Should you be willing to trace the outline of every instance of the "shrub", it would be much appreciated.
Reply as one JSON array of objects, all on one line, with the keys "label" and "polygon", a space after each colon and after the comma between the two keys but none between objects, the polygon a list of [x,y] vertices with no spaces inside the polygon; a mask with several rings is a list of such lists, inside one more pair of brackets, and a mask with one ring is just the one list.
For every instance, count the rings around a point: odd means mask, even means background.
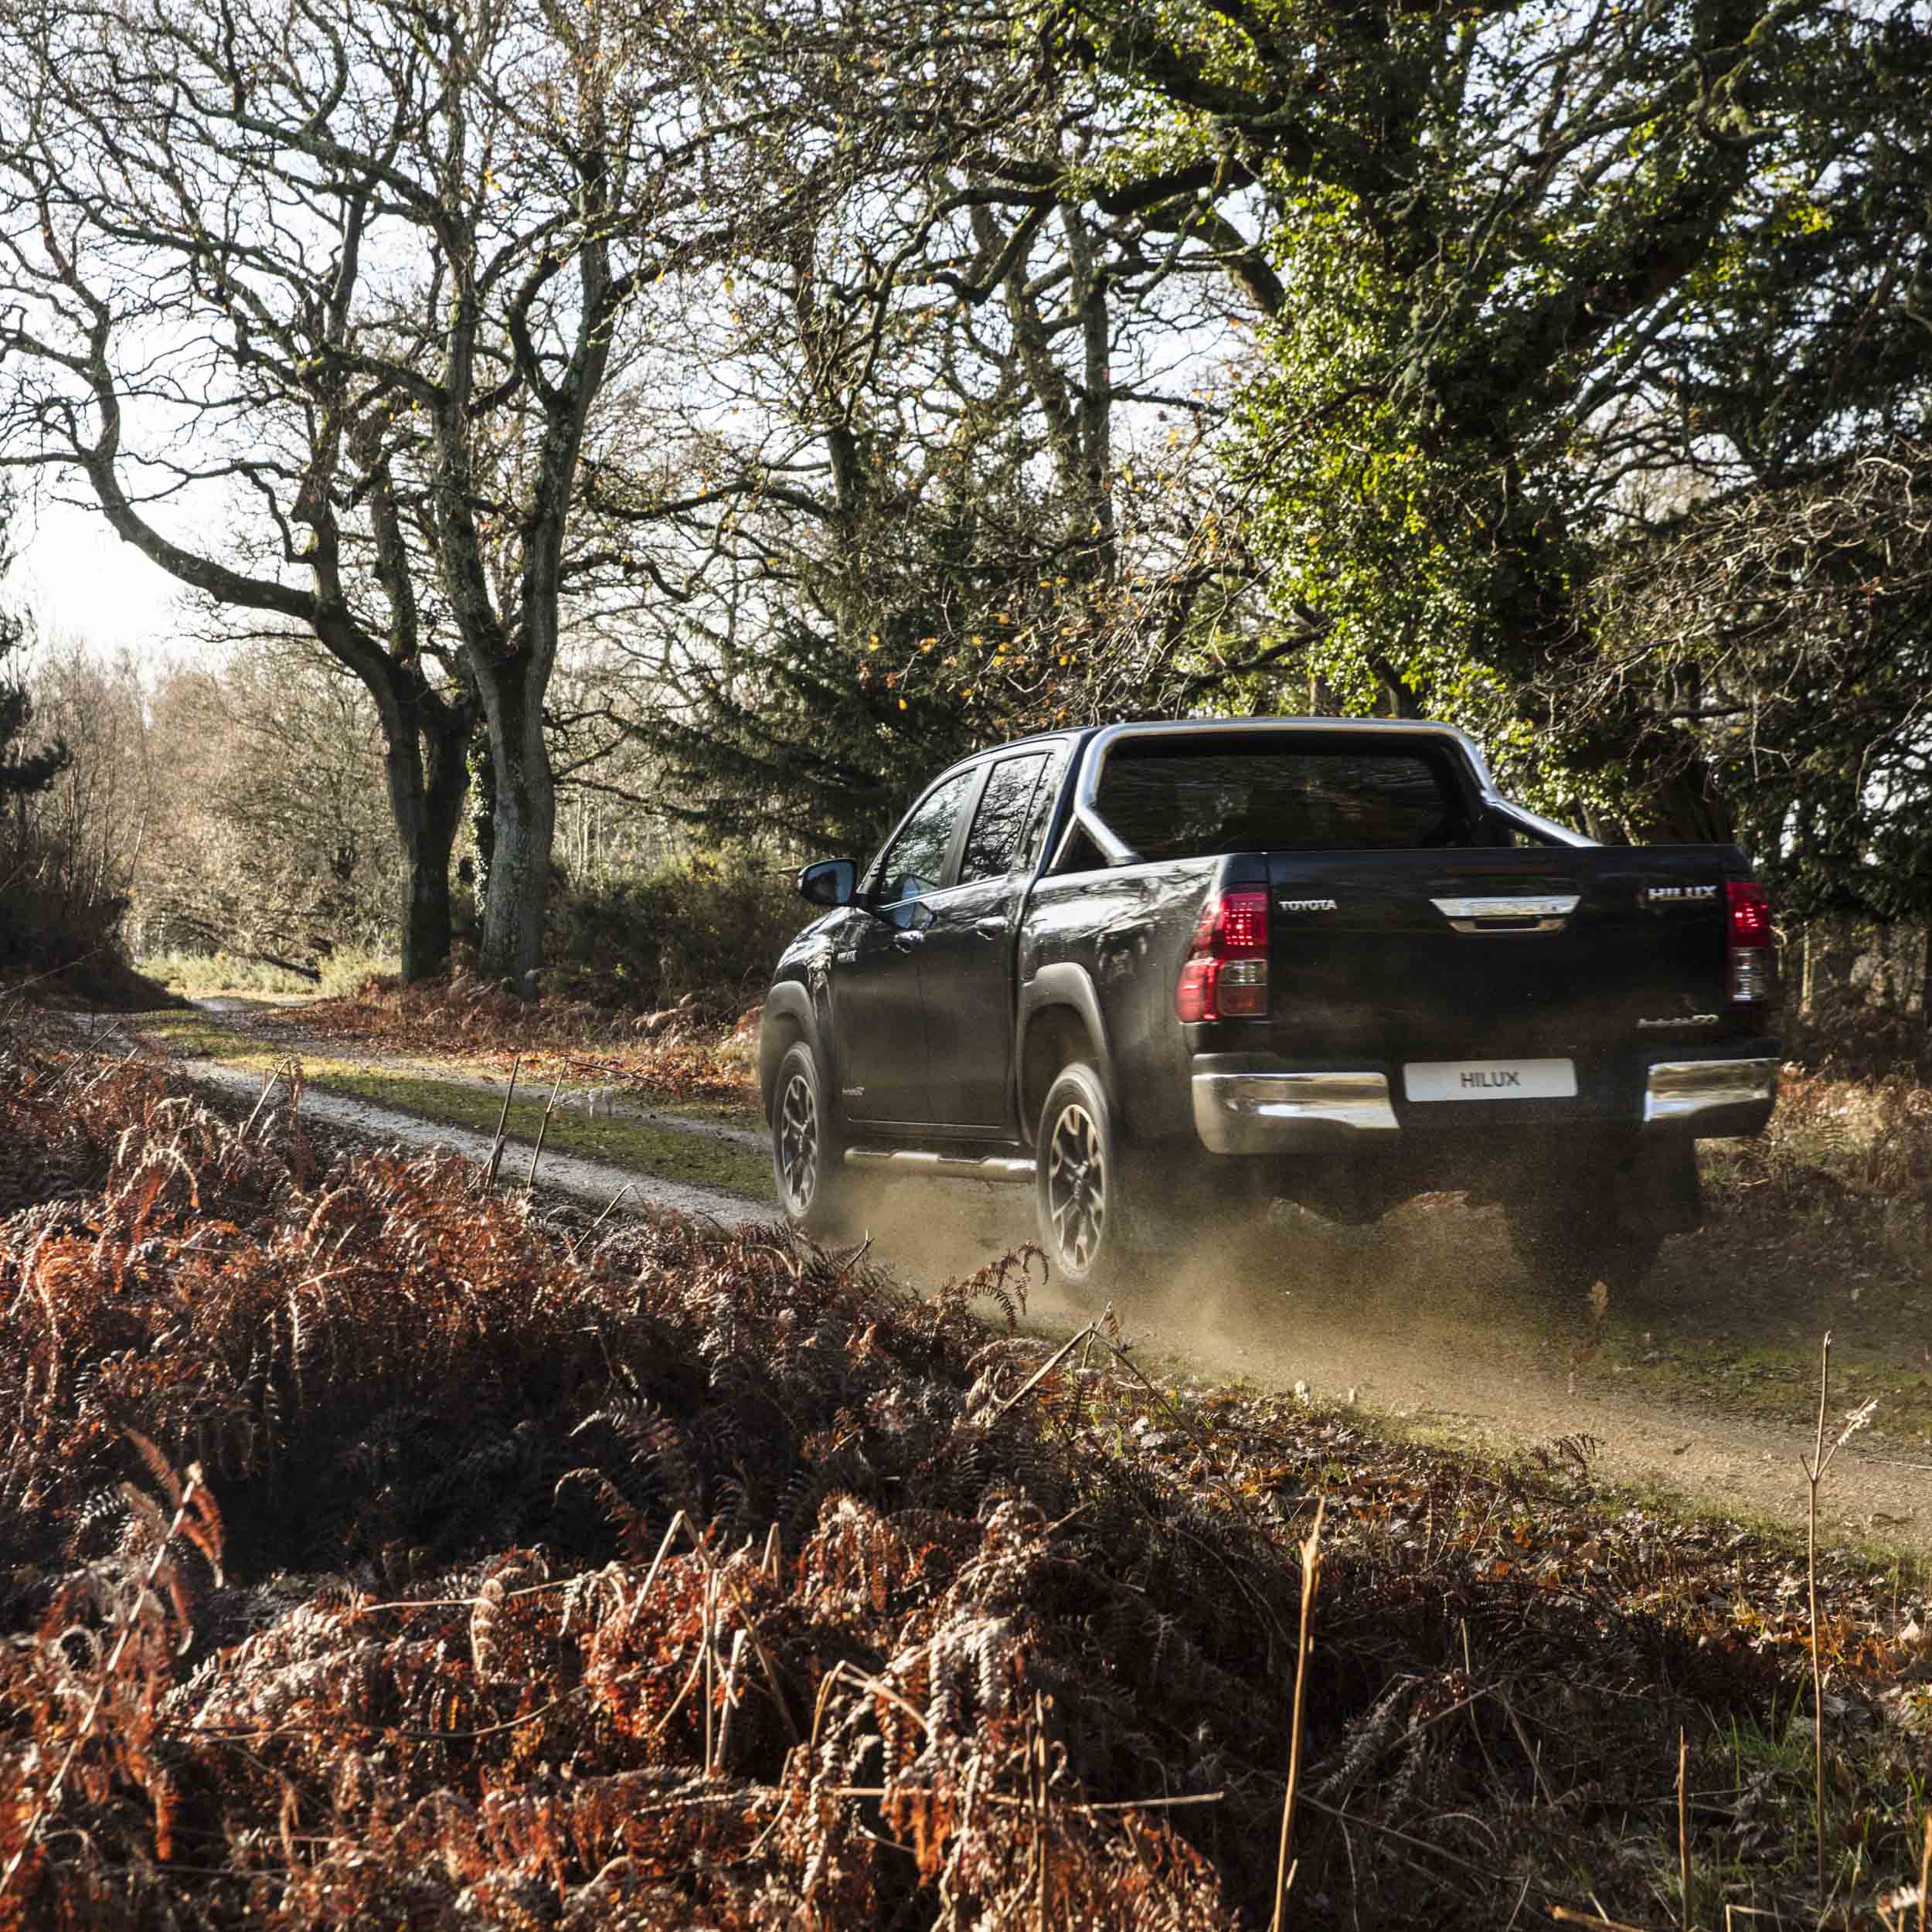
[{"label": "shrub", "polygon": [[372,975],[393,974],[396,968],[396,959],[357,949],[342,949],[321,961],[318,981],[276,964],[223,951],[210,954],[171,952],[148,956],[140,961],[142,971],[178,992],[196,995],[233,992],[268,995],[316,995],[330,998],[352,997]]},{"label": "shrub", "polygon": [[59,842],[29,821],[22,828],[17,819],[12,838],[0,832],[0,990],[19,988],[40,1003],[127,1008],[165,1003],[165,995],[134,974],[124,951],[121,927],[127,903],[109,884],[87,875]]},{"label": "shrub", "polygon": [[29,852],[0,874],[0,985],[62,973],[90,961],[121,961],[118,929],[126,902],[111,894],[76,889],[66,879],[36,862],[37,855]]},{"label": "shrub", "polygon": [[662,1005],[692,993],[729,1006],[761,991],[777,955],[806,918],[787,872],[740,849],[716,857],[699,855],[663,865],[637,878],[604,877],[559,884],[552,899],[546,989],[573,997],[641,1007]]}]

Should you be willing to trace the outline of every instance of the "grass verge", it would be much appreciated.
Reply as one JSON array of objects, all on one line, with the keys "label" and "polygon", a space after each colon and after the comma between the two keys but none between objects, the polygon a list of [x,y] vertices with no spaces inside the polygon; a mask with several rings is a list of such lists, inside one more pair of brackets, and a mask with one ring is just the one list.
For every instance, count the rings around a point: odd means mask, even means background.
[{"label": "grass verge", "polygon": [[458,975],[407,988],[372,978],[353,997],[316,1001],[286,1016],[263,1015],[265,1032],[277,1028],[389,1054],[430,1060],[469,1070],[505,1073],[517,1058],[546,1080],[560,1071],[572,1083],[601,1088],[638,1102],[728,1123],[761,1129],[756,1076],[756,1028],[719,1009],[698,1006],[644,1015],[548,995],[532,1002],[518,999],[501,988]]},{"label": "grass verge", "polygon": [[[724,1138],[614,1114],[589,1118],[560,1102],[543,1140],[546,1153],[577,1155],[664,1178],[714,1187],[757,1200],[770,1196],[769,1166],[763,1155]],[[420,1118],[493,1134],[502,1117],[505,1086],[493,1089],[399,1068],[307,1053],[301,1057],[307,1077],[331,1090]],[[135,1015],[124,1025],[185,1059],[202,1058],[266,1075],[284,1062],[283,1049],[196,1014]],[[548,1098],[548,1084],[534,1079],[519,1083],[506,1126],[512,1146],[534,1147]],[[506,1159],[505,1171],[514,1176],[519,1172],[514,1151]]]}]

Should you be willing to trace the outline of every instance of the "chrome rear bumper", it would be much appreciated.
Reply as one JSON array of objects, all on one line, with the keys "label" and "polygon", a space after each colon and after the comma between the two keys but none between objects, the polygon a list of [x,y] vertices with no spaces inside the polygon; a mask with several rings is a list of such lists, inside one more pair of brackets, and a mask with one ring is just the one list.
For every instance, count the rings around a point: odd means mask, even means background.
[{"label": "chrome rear bumper", "polygon": [[1774,1058],[1658,1062],[1648,1069],[1643,1117],[1646,1124],[1674,1121],[1714,1110],[1771,1102],[1776,1099],[1779,1063]]},{"label": "chrome rear bumper", "polygon": [[[1387,1075],[1379,1071],[1277,1071],[1222,1066],[1192,1074],[1192,1117],[1201,1145],[1217,1155],[1283,1153],[1376,1142],[1400,1129]],[[1780,1062],[1774,1057],[1662,1060],[1638,1070],[1643,1080],[1641,1121],[1659,1129],[1689,1128],[1694,1137],[1757,1133],[1776,1097]],[[1577,1126],[1631,1124],[1634,1096],[1624,1084],[1618,1114],[1587,1116],[1573,1123]]]},{"label": "chrome rear bumper", "polygon": [[1269,1073],[1210,1072],[1195,1073],[1192,1083],[1194,1119],[1201,1142],[1213,1153],[1266,1153],[1307,1144],[1320,1144],[1358,1132],[1379,1133],[1398,1130],[1386,1075],[1377,1072]]}]

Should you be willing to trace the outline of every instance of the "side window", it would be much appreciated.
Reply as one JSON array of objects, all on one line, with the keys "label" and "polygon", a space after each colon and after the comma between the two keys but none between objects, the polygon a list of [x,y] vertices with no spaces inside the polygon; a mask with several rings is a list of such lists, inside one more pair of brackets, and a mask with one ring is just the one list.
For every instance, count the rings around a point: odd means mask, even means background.
[{"label": "side window", "polygon": [[1064,745],[1049,753],[1046,768],[1035,794],[1020,857],[1020,869],[1031,873],[1039,864],[1062,791],[1067,756]]},{"label": "side window", "polygon": [[959,876],[960,883],[1006,876],[1011,869],[1021,845],[1037,780],[1046,759],[1043,753],[1009,758],[994,766],[983,791],[964,849]]},{"label": "side window", "polygon": [[968,770],[944,782],[918,806],[886,852],[879,867],[877,901],[882,909],[918,900],[939,889],[958,810],[977,773]]}]

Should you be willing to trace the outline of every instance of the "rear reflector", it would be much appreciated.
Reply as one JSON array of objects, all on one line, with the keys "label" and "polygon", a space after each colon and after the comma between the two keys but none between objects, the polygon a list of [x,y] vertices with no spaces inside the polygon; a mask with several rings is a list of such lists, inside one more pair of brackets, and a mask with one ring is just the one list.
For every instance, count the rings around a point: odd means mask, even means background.
[{"label": "rear reflector", "polygon": [[1767,896],[1761,885],[1753,880],[1730,880],[1726,885],[1729,998],[1734,1003],[1757,1004],[1767,1002],[1774,997],[1776,984],[1775,939]]},{"label": "rear reflector", "polygon": [[1268,895],[1266,889],[1236,888],[1213,896],[1204,906],[1175,990],[1175,1011],[1183,1022],[1267,1016],[1269,1010],[1268,938]]}]

